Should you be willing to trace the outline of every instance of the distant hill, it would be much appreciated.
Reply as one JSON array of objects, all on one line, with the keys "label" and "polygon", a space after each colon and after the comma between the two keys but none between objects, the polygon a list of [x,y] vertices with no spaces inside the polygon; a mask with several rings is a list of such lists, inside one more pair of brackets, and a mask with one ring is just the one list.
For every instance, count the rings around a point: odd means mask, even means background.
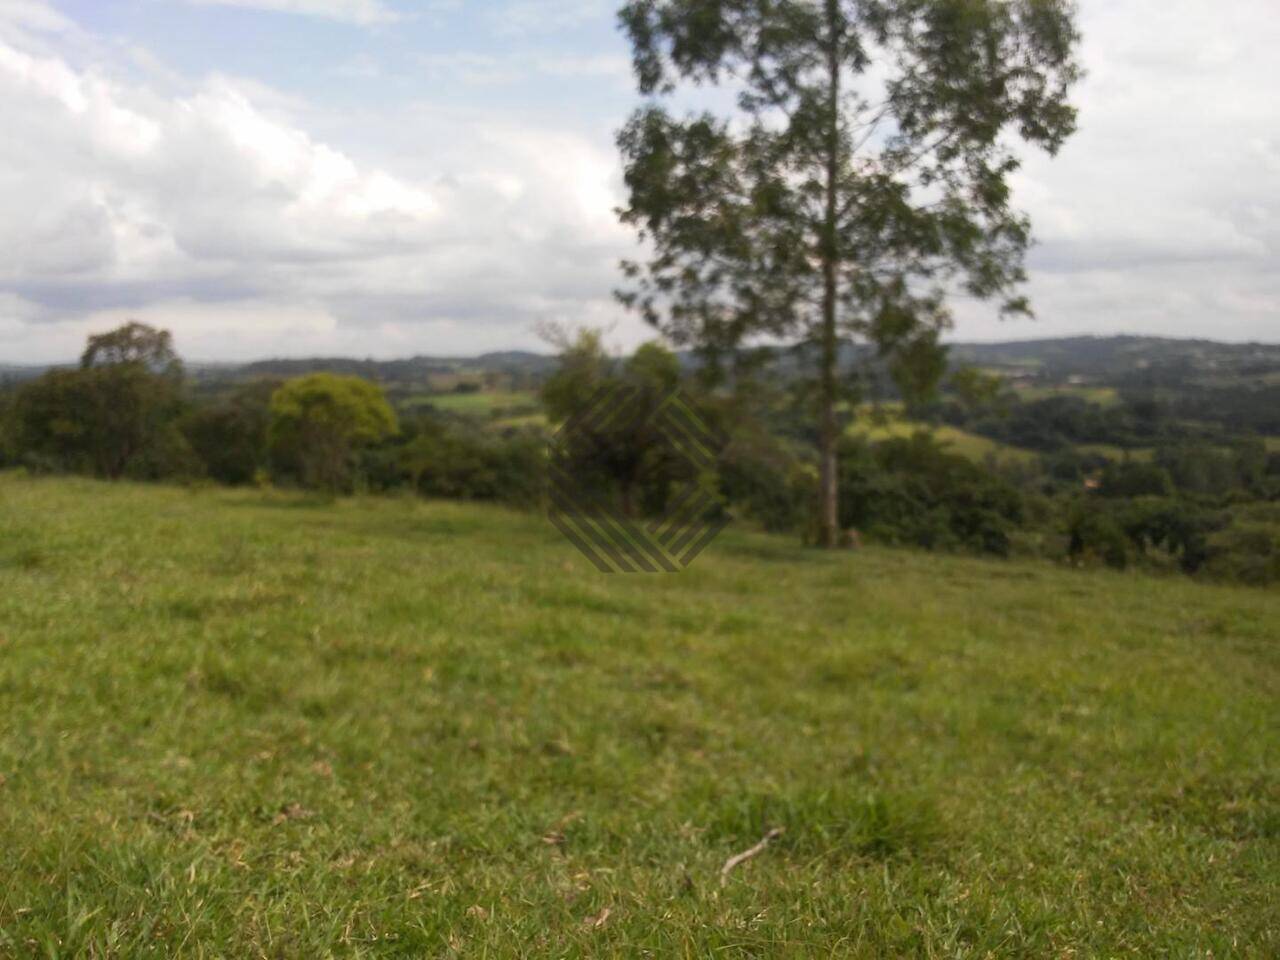
[{"label": "distant hill", "polygon": [[1232,344],[1200,339],[1181,339],[1135,336],[1081,337],[981,344],[965,343],[952,345],[952,357],[955,362],[1024,372],[1052,381],[1064,380],[1073,376],[1102,381],[1145,374],[1148,379],[1207,377],[1268,375],[1280,371],[1280,345],[1255,343]]},{"label": "distant hill", "polygon": [[417,356],[405,359],[381,360],[328,357],[300,359],[270,359],[222,369],[222,372],[241,377],[268,376],[296,376],[311,372],[327,372],[354,375],[386,382],[407,382],[422,381],[433,375],[483,371],[538,373],[552,369],[556,363],[554,357],[525,351],[489,352],[475,357],[445,357]]},{"label": "distant hill", "polygon": [[[1232,344],[1208,340],[1136,336],[1078,337],[985,343],[950,343],[953,364],[978,366],[1014,379],[1049,384],[1074,382],[1176,389],[1191,386],[1220,388],[1250,385],[1258,387],[1280,385],[1280,344]],[[355,375],[389,384],[420,385],[444,376],[496,373],[536,379],[555,368],[555,357],[529,351],[495,351],[471,357],[421,355],[402,359],[382,360],[335,357],[292,359],[275,358],[246,363],[191,363],[188,368],[194,379],[206,383],[262,377],[290,377],[318,371]],[[0,383],[17,383],[43,373],[49,366],[0,364]],[[876,367],[873,350],[847,341],[842,347],[843,363]],[[799,360],[791,349],[778,348],[771,359],[775,369],[784,374],[798,370]],[[680,356],[689,366],[698,364],[694,355],[684,351]]]}]

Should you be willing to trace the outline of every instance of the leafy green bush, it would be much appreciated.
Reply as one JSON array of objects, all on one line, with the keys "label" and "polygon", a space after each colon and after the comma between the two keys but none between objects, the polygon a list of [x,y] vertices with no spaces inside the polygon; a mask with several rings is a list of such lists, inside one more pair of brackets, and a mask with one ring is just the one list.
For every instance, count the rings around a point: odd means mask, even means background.
[{"label": "leafy green bush", "polygon": [[1095,502],[1085,501],[1076,503],[1071,511],[1068,522],[1069,543],[1068,554],[1073,563],[1084,563],[1099,560],[1114,569],[1125,569],[1129,564],[1130,544],[1121,525],[1105,506]]},{"label": "leafy green bush", "polygon": [[306,486],[335,492],[350,489],[354,476],[355,456],[360,449],[384,440],[398,432],[398,422],[380,387],[359,377],[317,373],[289,380],[273,393],[270,402],[270,424],[268,432],[272,464],[278,475]]},{"label": "leafy green bush", "polygon": [[545,438],[536,430],[516,430],[497,435],[475,430],[473,425],[441,419],[425,418],[414,423],[410,429],[412,435],[404,444],[375,453],[399,485],[403,483],[423,496],[471,500],[501,501],[515,505],[532,506],[541,502],[545,488],[546,469]]},{"label": "leafy green bush", "polygon": [[268,432],[270,421],[269,405],[271,396],[280,384],[272,380],[261,380],[243,387],[221,402],[195,409],[183,419],[182,430],[192,448],[203,462],[209,476],[219,482],[234,485],[250,484],[268,464]]},{"label": "leafy green bush", "polygon": [[909,438],[896,438],[871,445],[856,439],[845,440],[840,449],[842,526],[857,528],[879,540],[914,545],[930,549],[960,549],[1003,556],[1010,552],[1010,532],[1024,520],[1023,497],[1015,487],[961,456],[949,452],[928,434],[921,433]]}]

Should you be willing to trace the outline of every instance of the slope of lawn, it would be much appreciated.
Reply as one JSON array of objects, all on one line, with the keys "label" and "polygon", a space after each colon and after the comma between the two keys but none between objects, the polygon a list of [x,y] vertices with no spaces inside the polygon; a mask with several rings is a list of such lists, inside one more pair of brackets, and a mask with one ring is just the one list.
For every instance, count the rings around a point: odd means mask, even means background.
[{"label": "slope of lawn", "polygon": [[[287,494],[135,486],[0,476],[0,957],[1209,957],[1280,956],[1280,595],[1164,580],[881,550],[826,555],[732,528],[682,575],[600,576],[540,518],[476,506],[368,499],[326,504]],[[722,865],[778,828],[774,842],[721,878]]]}]

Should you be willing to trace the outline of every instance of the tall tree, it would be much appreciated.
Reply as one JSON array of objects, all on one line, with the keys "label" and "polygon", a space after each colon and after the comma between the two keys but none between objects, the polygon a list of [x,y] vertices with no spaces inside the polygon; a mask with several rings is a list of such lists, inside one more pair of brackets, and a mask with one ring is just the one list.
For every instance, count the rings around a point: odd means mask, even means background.
[{"label": "tall tree", "polygon": [[15,401],[18,430],[24,450],[59,468],[89,471],[115,480],[127,474],[144,477],[187,469],[190,451],[173,426],[181,410],[182,362],[174,350],[170,332],[131,322],[115,330],[90,337],[78,370],[54,370],[24,386]]},{"label": "tall tree", "polygon": [[180,380],[184,372],[182,362],[174,348],[171,332],[157,329],[136,321],[131,321],[107,333],[89,336],[80,366],[85,369],[131,366],[142,368],[153,374]]},{"label": "tall tree", "polygon": [[[632,286],[620,296],[678,344],[697,346],[709,359],[759,339],[793,343],[810,371],[820,450],[820,540],[830,547],[839,538],[836,453],[842,403],[857,397],[843,342],[851,339],[874,347],[906,393],[927,393],[946,367],[939,336],[952,322],[946,301],[954,293],[1001,300],[1003,312],[1030,312],[1027,300],[1017,294],[1030,233],[1027,219],[1011,207],[1008,178],[1018,167],[1017,138],[1055,153],[1075,127],[1075,112],[1066,98],[1079,73],[1075,53],[1078,41],[1072,0],[630,0],[619,15],[633,48],[639,91],[649,99],[619,134],[630,201],[621,214],[653,251],[649,262],[623,264]],[[688,86],[712,85],[736,96],[736,110],[674,113],[663,103]]]}]

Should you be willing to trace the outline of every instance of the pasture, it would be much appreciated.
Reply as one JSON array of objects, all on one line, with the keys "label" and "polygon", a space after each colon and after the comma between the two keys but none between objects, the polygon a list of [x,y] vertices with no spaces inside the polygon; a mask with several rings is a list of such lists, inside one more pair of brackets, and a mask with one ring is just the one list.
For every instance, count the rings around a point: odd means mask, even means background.
[{"label": "pasture", "polygon": [[[684,575],[601,577],[541,517],[476,506],[371,497],[330,503],[287,493],[173,488],[5,476],[0,488],[0,956],[85,957],[883,957],[1277,957],[1280,948],[1280,595],[1164,579],[878,549],[828,555],[732,527]],[[779,829],[771,844],[721,877],[725,862]]]}]

